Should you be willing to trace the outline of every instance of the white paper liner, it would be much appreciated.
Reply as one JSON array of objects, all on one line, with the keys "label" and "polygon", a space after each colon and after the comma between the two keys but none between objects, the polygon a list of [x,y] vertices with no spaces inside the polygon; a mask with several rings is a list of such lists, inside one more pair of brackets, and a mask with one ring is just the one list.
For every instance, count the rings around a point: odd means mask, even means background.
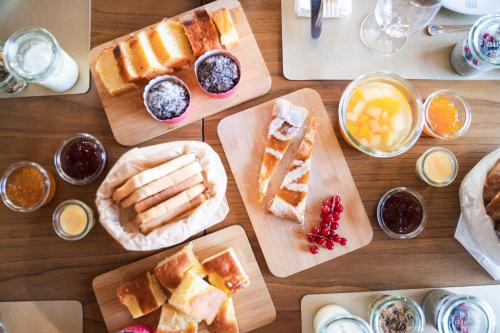
[{"label": "white paper liner", "polygon": [[455,237],[489,274],[496,280],[500,280],[500,239],[496,234],[494,230],[494,222],[486,213],[483,201],[483,189],[486,176],[488,172],[500,158],[500,148],[486,156],[474,166],[464,179],[460,188],[460,195],[461,213],[455,234]]},{"label": "white paper liner", "polygon": [[[207,143],[193,141],[178,141],[141,148],[134,148],[122,155],[111,169],[99,188],[96,197],[96,204],[99,214],[99,220],[108,233],[122,245],[125,249],[133,251],[149,251],[175,245],[200,232],[222,221],[228,213],[229,209],[225,195],[227,184],[227,176],[219,156]],[[181,220],[173,221],[152,231],[148,235],[144,235],[130,222],[135,216],[134,208],[123,209],[111,199],[114,190],[130,177],[145,169],[155,166],[189,152],[195,153],[205,173],[207,183],[213,194],[211,198],[204,202],[187,216],[183,216]]]}]

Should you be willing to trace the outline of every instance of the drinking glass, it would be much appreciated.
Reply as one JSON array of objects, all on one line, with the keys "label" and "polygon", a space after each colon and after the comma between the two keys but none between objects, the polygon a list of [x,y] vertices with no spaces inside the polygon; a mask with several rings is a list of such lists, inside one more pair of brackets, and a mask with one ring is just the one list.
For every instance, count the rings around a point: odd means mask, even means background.
[{"label": "drinking glass", "polygon": [[366,16],[361,25],[361,37],[365,45],[372,51],[376,53],[391,54],[397,51],[403,47],[408,37],[426,26],[434,17],[441,7],[441,0],[377,0],[375,10]]}]

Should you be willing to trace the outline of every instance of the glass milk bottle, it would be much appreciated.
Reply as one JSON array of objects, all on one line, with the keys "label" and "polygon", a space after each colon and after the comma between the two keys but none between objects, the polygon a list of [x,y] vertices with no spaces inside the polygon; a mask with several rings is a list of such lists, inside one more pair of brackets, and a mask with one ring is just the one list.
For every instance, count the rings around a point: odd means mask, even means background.
[{"label": "glass milk bottle", "polygon": [[48,30],[38,27],[32,27],[19,30],[9,37],[4,48],[5,62],[8,70],[16,76],[26,81],[38,84],[56,92],[62,92],[71,88],[76,82],[79,76],[78,67],[76,63],[59,45],[56,39]]}]

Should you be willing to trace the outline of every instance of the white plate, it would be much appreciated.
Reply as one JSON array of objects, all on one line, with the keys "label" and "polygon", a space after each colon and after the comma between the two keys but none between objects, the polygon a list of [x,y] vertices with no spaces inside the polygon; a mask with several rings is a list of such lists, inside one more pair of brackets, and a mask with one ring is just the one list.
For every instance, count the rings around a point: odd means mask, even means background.
[{"label": "white plate", "polygon": [[456,12],[468,15],[482,15],[489,14],[495,12],[500,11],[500,0],[443,0],[443,7]]}]

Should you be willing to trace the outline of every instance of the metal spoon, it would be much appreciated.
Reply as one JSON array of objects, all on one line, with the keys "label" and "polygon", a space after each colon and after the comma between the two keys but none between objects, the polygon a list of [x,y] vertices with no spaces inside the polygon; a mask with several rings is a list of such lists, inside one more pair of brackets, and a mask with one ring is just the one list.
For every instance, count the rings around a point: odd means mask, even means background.
[{"label": "metal spoon", "polygon": [[434,36],[448,33],[453,32],[468,30],[473,26],[471,25],[434,25],[432,24],[427,27],[427,32],[430,36]]}]

